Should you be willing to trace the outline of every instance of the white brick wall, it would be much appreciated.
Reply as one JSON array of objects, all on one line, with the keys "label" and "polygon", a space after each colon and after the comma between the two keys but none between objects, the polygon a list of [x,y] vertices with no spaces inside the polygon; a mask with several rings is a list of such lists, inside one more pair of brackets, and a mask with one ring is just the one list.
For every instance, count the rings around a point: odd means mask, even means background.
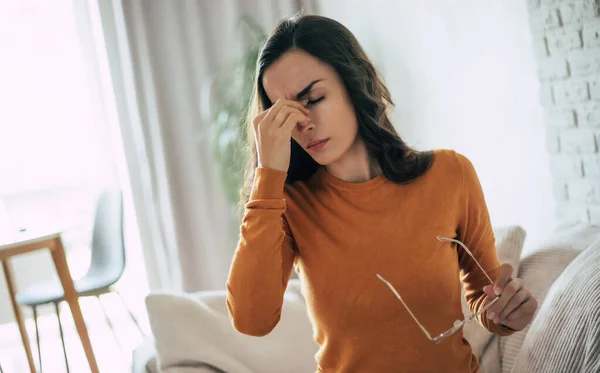
[{"label": "white brick wall", "polygon": [[600,206],[591,206],[589,209],[589,218],[591,223],[593,224],[600,225]]},{"label": "white brick wall", "polygon": [[567,52],[571,50],[578,49],[582,47],[582,42],[579,30],[575,27],[572,26],[568,28],[563,28],[555,30],[549,31],[546,33],[547,47],[551,55]]},{"label": "white brick wall", "polygon": [[546,128],[546,139],[547,149],[549,153],[554,154],[559,153],[560,149],[559,136],[559,132],[558,128],[553,127],[550,127]]},{"label": "white brick wall", "polygon": [[578,0],[574,1],[562,1],[562,4],[560,6],[560,11],[561,17],[563,24],[580,24],[584,22],[589,20],[593,20],[596,16],[596,2],[592,0]]},{"label": "white brick wall", "polygon": [[600,181],[592,181],[585,179],[578,180],[569,182],[568,187],[568,195],[571,200],[575,201],[584,202],[590,204],[600,204]]},{"label": "white brick wall", "polygon": [[564,183],[555,183],[554,187],[553,185],[554,196],[559,204],[565,204],[568,199],[567,185]]},{"label": "white brick wall", "polygon": [[588,155],[583,157],[583,166],[585,178],[586,177],[597,179],[600,178],[600,155]]},{"label": "white brick wall", "polygon": [[588,47],[600,47],[600,25],[594,24],[586,24],[583,28],[583,40],[584,44]]},{"label": "white brick wall", "polygon": [[552,86],[548,84],[542,84],[540,88],[540,92],[539,93],[541,102],[545,107],[546,105],[551,106],[554,102]]},{"label": "white brick wall", "polygon": [[557,154],[551,156],[551,166],[553,175],[556,178],[566,180],[579,178],[583,177],[583,165],[582,158],[578,157],[574,157],[563,154]]},{"label": "white brick wall", "polygon": [[[544,115],[545,123],[550,126],[556,127],[569,128],[574,128],[576,125],[576,111],[570,108],[566,109],[550,107],[551,108],[545,108]],[[586,113],[587,113],[586,109],[580,109]]]},{"label": "white brick wall", "polygon": [[590,95],[592,100],[596,101],[600,101],[600,79],[597,78],[593,80],[590,80]]},{"label": "white brick wall", "polygon": [[[569,60],[570,72],[574,77],[578,77],[590,75],[596,75],[600,74],[600,48],[594,48],[591,49],[570,52]],[[563,67],[561,62],[556,65],[562,69]]]},{"label": "white brick wall", "polygon": [[560,152],[569,155],[584,154],[595,153],[596,151],[595,133],[591,130],[587,129],[576,128],[574,129],[566,129],[559,132],[559,136]]},{"label": "white brick wall", "polygon": [[549,58],[539,63],[538,68],[538,73],[540,78],[550,80],[562,79],[569,76],[569,72],[568,68],[567,61],[561,58]]},{"label": "white brick wall", "polygon": [[560,106],[562,104],[573,104],[583,102],[588,100],[590,96],[588,86],[588,82],[581,80],[567,80],[567,81],[556,83],[554,86],[553,95],[555,103]]},{"label": "white brick wall", "polygon": [[557,201],[557,216],[564,222],[585,221],[600,225],[600,9],[600,0],[527,0],[529,10],[534,54],[538,62],[538,74],[540,81],[540,101],[544,107],[547,149],[551,156],[551,169],[554,180],[554,194]]},{"label": "white brick wall", "polygon": [[583,204],[572,201],[568,201],[560,202],[560,200],[557,204],[557,214],[560,218],[562,222],[589,222],[590,218],[589,208]]},{"label": "white brick wall", "polygon": [[598,102],[592,102],[581,104],[576,107],[577,122],[581,128],[586,128],[594,128],[592,127],[600,128],[600,101]]}]

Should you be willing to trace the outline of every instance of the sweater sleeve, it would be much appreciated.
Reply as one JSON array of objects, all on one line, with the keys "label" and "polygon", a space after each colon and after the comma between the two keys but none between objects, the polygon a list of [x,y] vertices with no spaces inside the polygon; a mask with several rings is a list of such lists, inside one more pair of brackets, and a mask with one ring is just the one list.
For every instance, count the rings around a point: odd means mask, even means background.
[{"label": "sweater sleeve", "polygon": [[240,238],[232,262],[227,283],[227,305],[230,318],[234,327],[241,333],[256,336],[266,335],[276,326],[280,318],[284,292],[290,277],[295,256],[294,241],[284,215],[286,204],[284,197],[284,185],[287,173],[267,168],[257,168],[249,200],[246,206],[240,229]]},{"label": "sweater sleeve", "polygon": [[[458,240],[464,243],[491,279],[495,281],[500,272],[501,264],[497,255],[495,244],[495,238],[483,191],[475,169],[470,160],[463,155],[456,153],[462,172],[462,191],[458,233]],[[490,283],[485,274],[469,254],[462,247],[456,247],[459,252],[459,264],[461,271],[461,278],[465,291],[465,296],[471,312],[475,313],[486,305],[487,297],[482,288]],[[511,335],[514,331],[498,324],[489,319],[486,311],[478,316],[479,323],[490,332],[503,336]]]}]

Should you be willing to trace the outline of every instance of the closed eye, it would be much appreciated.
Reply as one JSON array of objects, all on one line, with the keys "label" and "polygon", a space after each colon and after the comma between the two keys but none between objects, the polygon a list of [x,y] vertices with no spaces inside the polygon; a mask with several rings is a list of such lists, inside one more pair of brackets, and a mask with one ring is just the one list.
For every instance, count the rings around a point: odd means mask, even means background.
[{"label": "closed eye", "polygon": [[307,101],[307,105],[313,105],[321,101],[326,97],[323,96],[315,100],[309,100]]}]

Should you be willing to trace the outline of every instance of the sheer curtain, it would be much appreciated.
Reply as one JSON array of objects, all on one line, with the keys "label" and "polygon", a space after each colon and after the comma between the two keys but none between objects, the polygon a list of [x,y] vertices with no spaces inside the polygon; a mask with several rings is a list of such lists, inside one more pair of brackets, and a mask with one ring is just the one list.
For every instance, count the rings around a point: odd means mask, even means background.
[{"label": "sheer curtain", "polygon": [[[32,232],[58,229],[62,231],[70,268],[75,279],[84,274],[89,264],[89,245],[96,197],[103,187],[118,184],[109,142],[104,132],[104,123],[96,110],[94,92],[87,75],[87,68],[77,30],[72,1],[14,0],[0,3],[0,239],[6,239],[22,228]],[[16,258],[11,262],[19,289],[56,278],[56,271],[46,251]],[[0,324],[11,323],[15,320],[6,287],[0,284]],[[0,344],[0,350],[14,341],[8,334]]]},{"label": "sheer curtain", "polygon": [[111,1],[89,0],[87,12],[98,43],[99,57],[104,57],[110,81],[104,88],[106,97],[115,97],[105,105],[112,106],[115,121],[119,124],[142,244],[151,289],[168,289],[188,291],[223,288],[237,238],[231,231],[230,210],[218,181],[217,170],[213,161],[210,138],[204,135],[209,124],[207,102],[210,84],[216,73],[245,47],[243,38],[236,31],[240,16],[249,14],[269,32],[280,17],[293,14],[302,7],[307,14],[316,11],[313,1],[239,0],[211,1],[194,0],[172,1],[115,0]]}]

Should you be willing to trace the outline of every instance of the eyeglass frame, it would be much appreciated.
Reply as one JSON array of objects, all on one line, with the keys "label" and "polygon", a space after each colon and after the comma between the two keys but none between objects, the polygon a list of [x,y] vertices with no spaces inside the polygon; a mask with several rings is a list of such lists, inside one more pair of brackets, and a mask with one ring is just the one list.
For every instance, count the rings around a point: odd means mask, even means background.
[{"label": "eyeglass frame", "polygon": [[[491,307],[499,298],[498,296],[488,303],[478,311],[467,316],[462,320],[455,320],[454,326],[435,337],[432,337],[428,330],[423,326],[412,312],[393,285],[378,273],[377,272],[377,277],[390,288],[390,289],[401,302],[414,320],[429,340],[435,344],[439,344],[444,340],[458,331],[463,326],[467,323],[473,320]],[[465,244],[458,240],[437,235],[437,240],[442,241],[452,242],[461,246],[471,257],[486,276],[492,286],[494,285],[494,282],[476,259],[472,253]]]}]

